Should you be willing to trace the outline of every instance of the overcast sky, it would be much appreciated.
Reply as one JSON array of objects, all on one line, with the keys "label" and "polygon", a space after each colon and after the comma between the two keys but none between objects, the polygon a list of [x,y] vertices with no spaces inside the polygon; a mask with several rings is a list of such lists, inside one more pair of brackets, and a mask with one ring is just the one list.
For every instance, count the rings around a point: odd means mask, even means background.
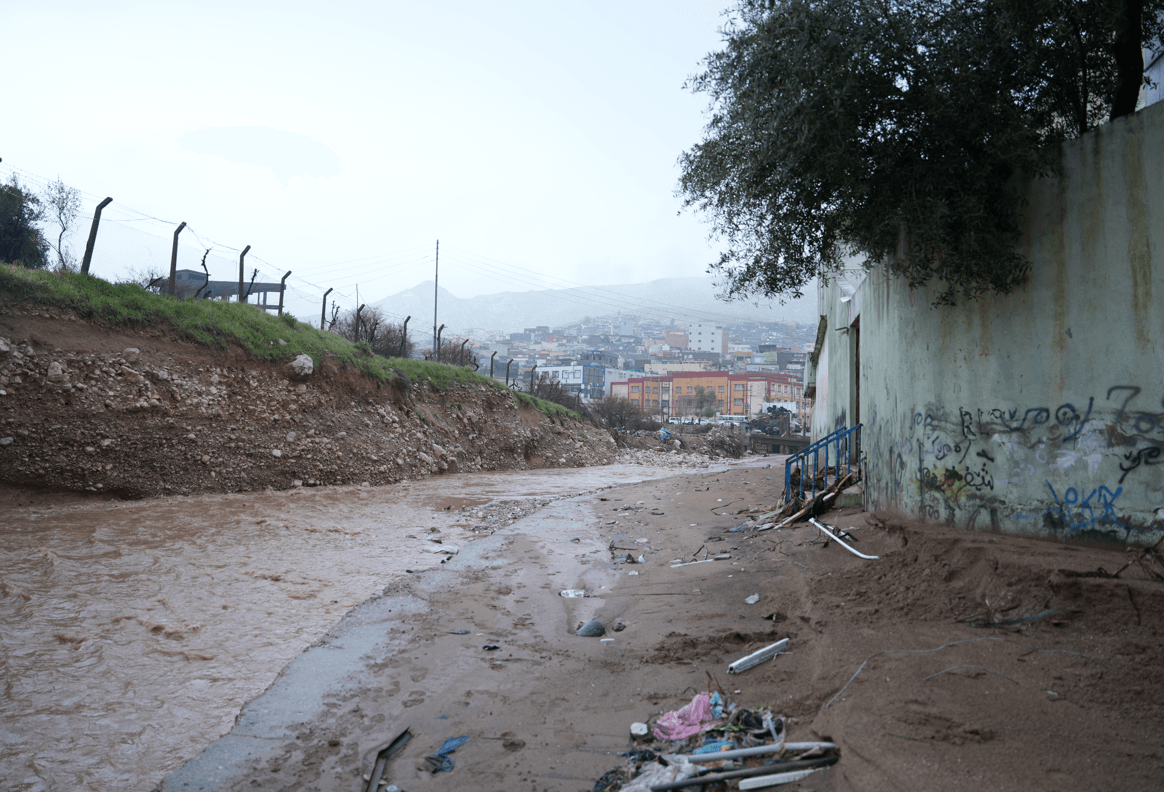
[{"label": "overcast sky", "polygon": [[441,240],[441,285],[459,296],[560,285],[640,282],[662,277],[701,275],[717,254],[703,222],[675,198],[679,154],[699,139],[707,100],[682,88],[705,54],[719,47],[724,0],[516,0],[336,2],[60,2],[10,3],[5,10],[5,122],[0,144],[0,176],[59,178],[86,193],[86,209],[108,194],[97,258],[102,268],[148,261],[168,269],[171,224],[186,220],[181,266],[196,266],[204,248],[213,247],[211,277],[237,278],[237,249],[249,244],[262,281],[292,270],[293,299],[318,301],[320,288],[334,286],[342,298],[372,302],[432,277],[434,242]]}]

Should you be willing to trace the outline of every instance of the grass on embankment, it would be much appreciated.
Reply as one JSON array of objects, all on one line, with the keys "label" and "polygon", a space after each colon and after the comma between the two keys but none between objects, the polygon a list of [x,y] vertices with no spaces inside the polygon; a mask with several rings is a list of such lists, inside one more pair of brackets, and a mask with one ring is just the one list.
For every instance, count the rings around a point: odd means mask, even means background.
[{"label": "grass on embankment", "polygon": [[[410,384],[424,384],[443,392],[456,385],[481,384],[509,392],[502,384],[463,367],[409,359],[380,357],[336,334],[321,331],[288,315],[276,316],[247,303],[179,299],[150,292],[135,284],[113,284],[90,275],[36,270],[0,263],[0,292],[15,302],[52,306],[73,311],[84,318],[96,318],[114,325],[143,324],[164,324],[173,327],[182,337],[210,346],[226,347],[233,341],[258,358],[271,361],[290,360],[300,354],[308,354],[318,366],[323,355],[355,367],[374,378],[394,384],[402,377]],[[577,414],[557,404],[514,392],[515,397],[549,416],[580,418]]]}]

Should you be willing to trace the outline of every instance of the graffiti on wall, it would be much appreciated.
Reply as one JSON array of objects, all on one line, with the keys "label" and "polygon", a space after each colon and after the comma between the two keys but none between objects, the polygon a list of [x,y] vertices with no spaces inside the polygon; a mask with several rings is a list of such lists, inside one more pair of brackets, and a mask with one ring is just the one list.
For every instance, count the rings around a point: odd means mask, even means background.
[{"label": "graffiti on wall", "polygon": [[[987,519],[997,525],[999,509],[1017,519],[1034,520],[1053,533],[1101,532],[1125,540],[1135,531],[1161,526],[1148,504],[1164,502],[1164,399],[1135,385],[1114,385],[1083,399],[1050,405],[929,407],[913,413],[905,432],[884,448],[878,441],[889,427],[878,426],[874,410],[867,446],[873,490],[881,503],[903,505],[906,499],[928,518],[966,525]],[[1031,513],[1031,502],[1046,504],[1041,511]],[[1136,504],[1142,489],[1145,503]]]}]

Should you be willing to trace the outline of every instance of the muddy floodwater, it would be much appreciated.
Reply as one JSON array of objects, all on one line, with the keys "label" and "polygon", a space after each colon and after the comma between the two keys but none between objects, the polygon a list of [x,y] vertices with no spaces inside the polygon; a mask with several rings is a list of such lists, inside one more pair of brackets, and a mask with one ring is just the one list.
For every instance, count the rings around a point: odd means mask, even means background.
[{"label": "muddy floodwater", "polygon": [[395,578],[441,564],[441,543],[461,545],[488,531],[487,520],[509,517],[507,502],[560,497],[676,473],[672,470],[617,465],[598,468],[456,475],[385,488],[349,487],[6,510],[0,514],[0,788],[8,790],[147,790],[230,729],[242,705],[265,689],[289,661],[328,631],[349,609],[380,591]]}]

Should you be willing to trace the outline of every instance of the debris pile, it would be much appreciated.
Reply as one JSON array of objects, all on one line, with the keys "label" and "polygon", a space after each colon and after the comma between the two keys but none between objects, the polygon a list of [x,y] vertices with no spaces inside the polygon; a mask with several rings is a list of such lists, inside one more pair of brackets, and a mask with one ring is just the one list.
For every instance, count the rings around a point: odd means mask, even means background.
[{"label": "debris pile", "polygon": [[[832,485],[824,486],[824,472],[817,475],[819,488],[814,498],[809,494],[806,487],[806,497],[802,499],[796,495],[799,491],[797,472],[792,473],[793,485],[790,492],[786,492],[781,502],[770,512],[759,517],[757,522],[768,523],[760,528],[781,527],[808,518],[816,517],[826,512],[834,506],[837,496],[849,486],[860,481],[860,472],[854,471],[834,480]],[[839,474],[832,467],[830,470],[834,476]]]},{"label": "debris pile", "polygon": [[631,726],[632,749],[622,754],[627,760],[626,764],[608,771],[593,785],[592,792],[660,792],[683,789],[762,789],[799,780],[838,761],[839,751],[831,741],[791,742],[787,740],[787,722],[766,706],[754,709],[737,706],[715,686],[714,690],[696,695],[689,704],[677,710],[660,714],[647,723],[636,723]]}]

